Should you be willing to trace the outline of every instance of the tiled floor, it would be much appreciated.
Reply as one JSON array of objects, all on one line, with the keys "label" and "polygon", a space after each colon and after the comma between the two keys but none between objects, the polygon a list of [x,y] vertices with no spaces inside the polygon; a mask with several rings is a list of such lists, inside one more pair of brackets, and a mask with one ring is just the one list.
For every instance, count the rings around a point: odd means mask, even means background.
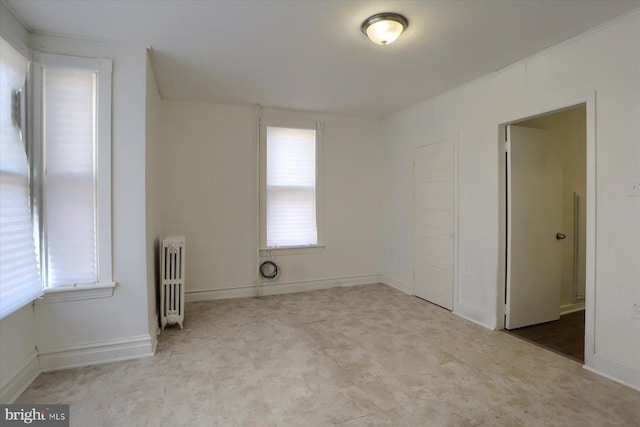
[{"label": "tiled floor", "polygon": [[187,305],[185,329],[169,328],[161,334],[157,355],[143,360],[42,374],[18,400],[25,403],[70,403],[72,425],[84,427],[99,426],[368,426],[634,426],[640,418],[640,393],[585,370],[578,363],[504,333],[489,331],[424,301],[411,297],[382,284],[269,297],[193,303]]}]

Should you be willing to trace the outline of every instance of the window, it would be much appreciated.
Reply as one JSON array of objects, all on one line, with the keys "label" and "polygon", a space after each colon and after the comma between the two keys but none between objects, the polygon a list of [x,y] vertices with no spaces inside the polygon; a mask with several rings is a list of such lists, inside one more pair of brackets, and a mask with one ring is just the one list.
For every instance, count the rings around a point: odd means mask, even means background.
[{"label": "window", "polygon": [[[83,299],[111,295],[113,291],[111,260],[111,192],[110,188],[111,152],[111,61],[42,54],[34,55],[28,87],[29,97],[23,96],[28,61],[3,38],[1,47],[0,119],[2,135],[0,149],[0,319],[45,293],[55,295],[47,298],[53,300]],[[30,127],[25,126],[24,116],[29,117]]]},{"label": "window", "polygon": [[5,317],[29,303],[39,296],[42,290],[33,230],[29,185],[29,166],[24,138],[23,97],[27,66],[27,60],[5,40],[0,37],[0,264],[0,319]]},{"label": "window", "polygon": [[110,136],[111,120],[111,62],[107,60],[80,58],[45,54],[36,55],[34,70],[34,130],[32,166],[34,170],[35,198],[38,208],[41,268],[45,289],[50,292],[63,290],[112,287],[111,264]]},{"label": "window", "polygon": [[309,247],[321,246],[322,238],[319,218],[321,194],[320,179],[322,125],[313,124],[292,126],[286,123],[279,123],[262,120],[260,125],[261,147],[261,249]]}]

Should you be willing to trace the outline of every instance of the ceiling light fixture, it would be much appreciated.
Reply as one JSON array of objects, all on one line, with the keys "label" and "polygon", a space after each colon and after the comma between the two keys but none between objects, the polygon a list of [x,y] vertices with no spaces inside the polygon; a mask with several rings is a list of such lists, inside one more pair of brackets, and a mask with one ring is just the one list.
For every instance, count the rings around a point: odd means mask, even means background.
[{"label": "ceiling light fixture", "polygon": [[376,14],[368,18],[362,23],[361,28],[362,32],[373,42],[382,46],[392,43],[407,28],[409,23],[406,17],[396,13],[387,12]]}]

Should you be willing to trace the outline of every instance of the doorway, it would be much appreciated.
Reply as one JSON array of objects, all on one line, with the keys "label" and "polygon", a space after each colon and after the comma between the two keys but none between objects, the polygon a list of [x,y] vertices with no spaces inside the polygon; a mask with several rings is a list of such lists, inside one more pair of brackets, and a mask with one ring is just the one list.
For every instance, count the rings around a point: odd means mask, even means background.
[{"label": "doorway", "polygon": [[512,123],[506,127],[505,162],[506,171],[505,208],[506,212],[505,313],[504,328],[521,337],[578,360],[584,361],[586,280],[587,123],[586,105],[582,104],[571,108]]}]

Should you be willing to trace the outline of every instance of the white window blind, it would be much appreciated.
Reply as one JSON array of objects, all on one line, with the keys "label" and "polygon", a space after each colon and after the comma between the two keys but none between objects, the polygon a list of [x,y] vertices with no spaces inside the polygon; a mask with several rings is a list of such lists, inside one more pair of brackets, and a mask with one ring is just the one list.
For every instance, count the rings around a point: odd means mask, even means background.
[{"label": "white window blind", "polygon": [[14,97],[15,92],[24,86],[27,60],[5,40],[0,38],[0,258],[0,319],[5,317],[37,298],[43,292],[39,274],[29,196],[29,164],[20,131],[16,124],[21,113],[13,109],[16,104]]},{"label": "white window blind", "polygon": [[266,246],[271,247],[318,245],[318,236],[316,216],[316,130],[278,127],[268,126],[266,130]]},{"label": "white window blind", "polygon": [[46,261],[47,283],[49,287],[70,286],[76,284],[94,284],[97,280],[96,255],[96,107],[97,96],[96,85],[97,73],[93,70],[46,66],[43,70],[43,79],[44,191],[44,207],[43,211],[46,248]]}]

